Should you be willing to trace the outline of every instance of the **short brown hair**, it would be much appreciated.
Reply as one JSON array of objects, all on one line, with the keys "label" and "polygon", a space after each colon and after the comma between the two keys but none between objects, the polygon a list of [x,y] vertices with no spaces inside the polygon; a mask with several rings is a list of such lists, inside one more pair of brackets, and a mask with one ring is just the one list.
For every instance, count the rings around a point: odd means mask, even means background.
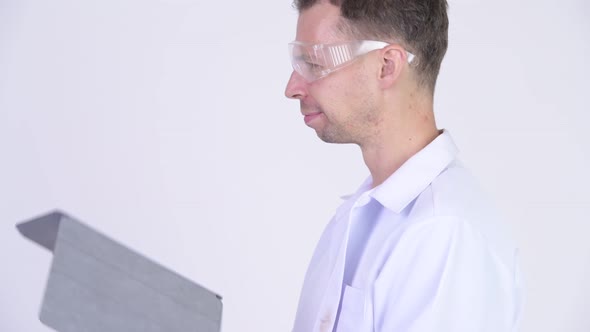
[{"label": "short brown hair", "polygon": [[[415,69],[419,78],[419,83],[429,88],[433,93],[440,67],[448,46],[448,31],[447,0],[329,0],[331,4],[339,6],[345,28],[357,38],[395,41],[401,44],[416,56],[416,64]],[[294,0],[294,5],[300,13],[322,0]]]}]

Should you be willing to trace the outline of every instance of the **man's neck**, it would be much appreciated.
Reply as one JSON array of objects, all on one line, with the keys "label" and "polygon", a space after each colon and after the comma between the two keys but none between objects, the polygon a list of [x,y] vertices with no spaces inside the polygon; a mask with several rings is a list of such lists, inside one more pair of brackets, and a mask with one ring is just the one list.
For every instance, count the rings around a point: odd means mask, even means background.
[{"label": "man's neck", "polygon": [[[382,128],[378,135],[366,144],[361,145],[361,149],[364,161],[370,171],[373,181],[372,186],[373,188],[381,184],[407,161],[411,157],[421,150],[435,139],[440,133],[436,126],[431,109],[430,111],[414,113],[416,117],[415,121],[404,121],[396,123],[389,121],[394,124],[390,127]],[[399,126],[398,123],[405,123],[403,127]]]}]

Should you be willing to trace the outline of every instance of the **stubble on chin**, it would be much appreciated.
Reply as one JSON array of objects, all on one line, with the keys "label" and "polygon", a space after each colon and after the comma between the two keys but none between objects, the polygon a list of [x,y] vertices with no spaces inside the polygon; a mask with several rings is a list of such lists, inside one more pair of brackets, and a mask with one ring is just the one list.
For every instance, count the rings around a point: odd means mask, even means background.
[{"label": "stubble on chin", "polygon": [[323,141],[327,143],[339,144],[343,144],[356,143],[352,136],[351,136],[349,132],[349,128],[342,128],[347,125],[343,124],[332,123],[326,115],[324,127],[320,130],[316,130],[318,137]]},{"label": "stubble on chin", "polygon": [[330,125],[330,120],[327,115],[320,106],[316,105],[312,105],[308,104],[303,101],[300,101],[300,105],[301,113],[304,114],[320,113],[323,118],[324,124],[319,128],[315,128],[316,133],[318,137],[323,141],[327,143],[339,143],[338,137],[333,131]]}]

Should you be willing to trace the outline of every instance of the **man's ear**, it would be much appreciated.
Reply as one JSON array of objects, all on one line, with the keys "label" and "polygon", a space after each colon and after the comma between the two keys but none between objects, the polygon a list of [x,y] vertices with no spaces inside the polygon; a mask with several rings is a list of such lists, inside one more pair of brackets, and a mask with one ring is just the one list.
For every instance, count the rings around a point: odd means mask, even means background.
[{"label": "man's ear", "polygon": [[405,51],[395,45],[390,45],[382,50],[380,61],[381,59],[381,70],[379,79],[381,88],[388,88],[396,83],[402,71],[405,59]]}]

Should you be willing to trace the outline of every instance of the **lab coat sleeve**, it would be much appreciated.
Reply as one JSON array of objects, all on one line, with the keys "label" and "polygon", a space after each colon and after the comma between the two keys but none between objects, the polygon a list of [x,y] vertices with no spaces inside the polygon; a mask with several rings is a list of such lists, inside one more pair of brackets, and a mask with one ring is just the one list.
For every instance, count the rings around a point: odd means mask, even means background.
[{"label": "lab coat sleeve", "polygon": [[410,225],[390,252],[373,286],[373,332],[494,332],[513,331],[515,313],[514,292],[514,281],[512,269],[495,254],[493,247],[479,231],[468,221],[453,217],[437,217]]}]

